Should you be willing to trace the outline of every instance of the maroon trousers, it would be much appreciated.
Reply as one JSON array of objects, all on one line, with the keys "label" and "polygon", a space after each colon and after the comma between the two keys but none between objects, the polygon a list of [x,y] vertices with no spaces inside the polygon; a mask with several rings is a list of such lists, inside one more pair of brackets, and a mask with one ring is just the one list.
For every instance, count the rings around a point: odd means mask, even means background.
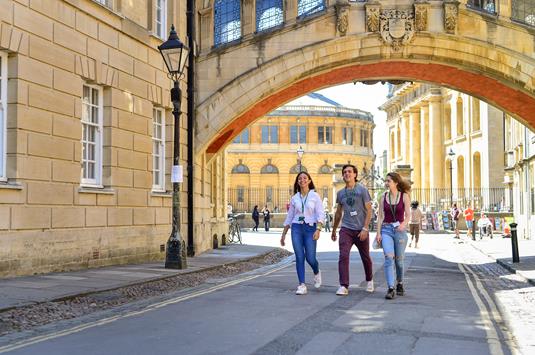
[{"label": "maroon trousers", "polygon": [[371,281],[373,276],[372,267],[372,262],[369,250],[369,238],[361,242],[358,235],[361,232],[342,227],[339,233],[339,277],[340,285],[347,287],[349,287],[349,268],[350,252],[353,245],[357,246],[364,268],[366,277],[366,281]]}]

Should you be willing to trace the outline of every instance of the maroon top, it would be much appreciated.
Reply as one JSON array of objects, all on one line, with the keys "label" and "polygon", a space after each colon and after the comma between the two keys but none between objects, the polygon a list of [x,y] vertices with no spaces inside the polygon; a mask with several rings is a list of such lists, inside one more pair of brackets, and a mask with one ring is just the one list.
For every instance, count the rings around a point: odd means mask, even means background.
[{"label": "maroon top", "polygon": [[[396,205],[392,205],[392,208],[388,201],[388,191],[384,196],[383,210],[384,212],[384,223],[403,222],[404,218],[405,207],[403,201],[403,191],[401,194],[399,201]],[[393,207],[395,207],[395,219],[392,213]]]}]

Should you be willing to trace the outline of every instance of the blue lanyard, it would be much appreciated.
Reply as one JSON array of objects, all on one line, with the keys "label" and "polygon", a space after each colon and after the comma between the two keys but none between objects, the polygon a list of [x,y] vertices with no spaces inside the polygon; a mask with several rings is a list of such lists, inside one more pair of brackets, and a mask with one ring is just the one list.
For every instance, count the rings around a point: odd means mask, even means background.
[{"label": "blue lanyard", "polygon": [[301,200],[302,208],[302,212],[304,216],[304,211],[306,202],[308,197],[309,192],[307,192],[307,194],[305,196],[304,202],[301,194],[300,192],[299,195],[299,196]]}]

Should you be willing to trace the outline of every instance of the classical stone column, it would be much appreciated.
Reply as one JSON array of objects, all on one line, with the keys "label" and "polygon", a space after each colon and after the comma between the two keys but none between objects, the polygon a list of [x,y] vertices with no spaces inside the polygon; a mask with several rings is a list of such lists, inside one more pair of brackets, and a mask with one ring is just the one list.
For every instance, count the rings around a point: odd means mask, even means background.
[{"label": "classical stone column", "polygon": [[442,127],[442,118],[441,95],[434,95],[429,98],[429,150],[430,172],[430,188],[445,188],[444,183],[444,175],[443,171],[444,159],[443,138]]},{"label": "classical stone column", "polygon": [[420,147],[420,108],[415,106],[409,113],[409,127],[410,137],[409,141],[410,153],[410,159],[409,161],[412,169],[412,180],[414,188],[421,188],[421,170]]},{"label": "classical stone column", "polygon": [[421,188],[425,189],[429,189],[430,160],[428,152],[429,152],[429,111],[429,102],[423,102],[420,108],[420,145],[421,167]]},{"label": "classical stone column", "polygon": [[401,153],[400,155],[401,159],[401,163],[406,164],[410,163],[410,158],[409,156],[410,152],[408,142],[409,144],[409,129],[408,125],[409,121],[409,112],[402,112],[400,119],[401,141]]}]

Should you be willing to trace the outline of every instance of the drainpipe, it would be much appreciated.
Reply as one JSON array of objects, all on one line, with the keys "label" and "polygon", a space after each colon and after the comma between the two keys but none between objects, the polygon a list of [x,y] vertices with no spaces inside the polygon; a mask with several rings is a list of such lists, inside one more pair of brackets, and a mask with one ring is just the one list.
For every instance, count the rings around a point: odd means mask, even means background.
[{"label": "drainpipe", "polygon": [[187,88],[187,95],[188,99],[187,104],[187,142],[188,180],[187,184],[188,192],[188,210],[187,214],[188,228],[188,240],[187,255],[192,258],[195,254],[194,243],[194,154],[193,139],[195,127],[194,128],[195,118],[195,91],[194,87],[195,73],[195,59],[197,52],[195,37],[195,0],[187,0],[187,10],[186,14],[187,20],[187,29],[188,45],[191,51],[188,57]]}]

